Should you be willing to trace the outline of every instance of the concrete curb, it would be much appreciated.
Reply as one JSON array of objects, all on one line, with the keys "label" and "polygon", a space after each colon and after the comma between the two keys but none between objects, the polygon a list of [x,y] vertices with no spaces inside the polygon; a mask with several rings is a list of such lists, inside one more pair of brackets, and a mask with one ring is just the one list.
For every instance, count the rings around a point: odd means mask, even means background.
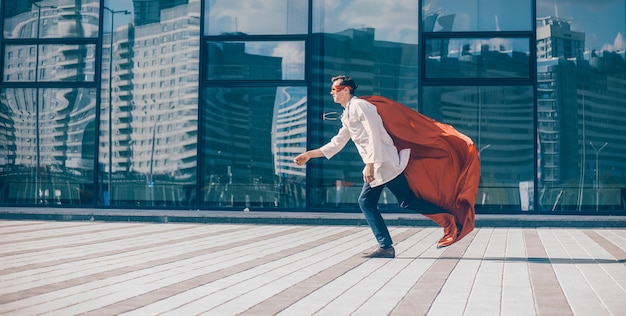
[{"label": "concrete curb", "polygon": [[[233,211],[165,210],[91,209],[75,208],[0,208],[0,219],[9,220],[77,221],[123,222],[182,223],[219,224],[263,224],[272,225],[276,224],[295,225],[331,225],[366,226],[367,223],[361,213],[307,212],[297,212],[293,211],[275,212],[253,211],[249,212]],[[572,228],[626,228],[626,216],[612,216],[523,214],[505,215],[493,215],[477,214],[476,219],[476,227],[513,227],[530,228],[535,227]],[[419,214],[401,213],[383,213],[387,224],[391,226],[437,226],[431,220]]]}]

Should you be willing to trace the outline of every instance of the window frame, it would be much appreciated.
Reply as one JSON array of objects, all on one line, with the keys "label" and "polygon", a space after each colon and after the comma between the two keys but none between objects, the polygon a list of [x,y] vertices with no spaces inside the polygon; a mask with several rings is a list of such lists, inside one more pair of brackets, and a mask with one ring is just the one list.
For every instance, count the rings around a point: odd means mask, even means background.
[{"label": "window frame", "polygon": [[[441,85],[532,85],[536,78],[536,48],[533,44],[535,41],[535,36],[532,31],[523,31],[495,32],[492,31],[488,32],[422,32],[420,40],[421,48],[419,62],[420,86]],[[491,38],[514,39],[527,39],[529,42],[529,61],[528,78],[503,77],[501,78],[438,78],[428,77],[426,67],[426,50],[425,52],[426,43],[430,40],[461,39],[488,39]]]}]

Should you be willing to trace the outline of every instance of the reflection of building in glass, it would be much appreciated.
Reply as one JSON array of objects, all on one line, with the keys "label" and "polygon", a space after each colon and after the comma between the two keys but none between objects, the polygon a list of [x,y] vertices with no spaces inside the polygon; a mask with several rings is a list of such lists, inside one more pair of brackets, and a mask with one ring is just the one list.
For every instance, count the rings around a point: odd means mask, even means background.
[{"label": "reflection of building in glass", "polygon": [[[117,28],[114,35],[113,60],[103,62],[103,73],[108,73],[108,64],[113,64],[112,77],[113,116],[112,127],[113,172],[131,172],[145,174],[149,182],[152,177],[167,177],[171,180],[191,179],[195,176],[197,140],[197,87],[199,56],[199,44],[192,39],[199,37],[199,12],[193,5],[181,5],[161,10],[159,23],[147,23],[148,17],[139,25],[124,25]],[[106,162],[108,154],[106,150],[100,150],[100,162]],[[108,148],[108,137],[104,136],[101,140],[101,148]],[[108,90],[108,78],[103,80],[103,88]],[[102,116],[102,125],[108,125],[106,116]],[[107,102],[107,98],[103,98],[103,104]]]},{"label": "reflection of building in glass", "polygon": [[282,79],[282,58],[279,57],[265,56],[261,54],[257,55],[246,51],[249,46],[253,46],[255,42],[212,42],[207,45],[207,54],[209,61],[206,67],[206,76],[212,80],[244,80],[249,79],[278,80]]},{"label": "reflection of building in glass", "polygon": [[[132,62],[130,53],[132,49],[129,39],[132,33],[130,26],[126,25],[103,38],[108,45],[103,45],[102,82],[101,114],[100,119],[102,131],[112,129],[111,140],[108,133],[100,133],[99,162],[104,166],[102,170],[108,172],[129,171],[132,151],[124,144],[128,144],[130,135],[129,130],[132,118],[129,114],[130,96],[132,89],[130,84]],[[109,154],[111,154],[111,166],[109,166]],[[109,110],[111,115],[112,120],[109,121]],[[109,146],[111,150],[106,150]],[[112,108],[109,103],[112,103]]]},{"label": "reflection of building in glass", "polygon": [[75,0],[40,0],[38,1],[6,1],[3,5],[5,20],[4,37],[13,39],[38,38],[89,37],[96,37],[98,33],[99,14],[100,0],[83,0],[79,2]]},{"label": "reflection of building in glass", "polygon": [[[330,79],[334,76],[342,74],[351,75],[359,85],[356,94],[362,96],[376,94],[398,101],[410,107],[417,108],[418,86],[417,45],[375,40],[375,31],[372,27],[361,29],[350,29],[334,34],[313,34],[311,45],[323,49],[311,56],[312,63],[311,72],[316,79],[312,81],[312,91],[310,91],[310,106],[308,110],[312,125],[320,127],[307,130],[311,142],[310,147],[315,148],[329,141],[337,132],[340,126],[340,121],[323,121],[324,113],[341,112],[341,105],[333,103],[329,93],[331,84]],[[320,174],[311,174],[314,184],[320,177],[329,181],[321,185],[326,189],[314,193],[310,200],[319,205],[330,201],[334,203],[336,198],[328,196],[327,191],[334,191],[337,183],[361,183],[363,165],[354,161],[359,157],[353,144],[348,144],[342,153],[323,163],[323,169]],[[342,195],[346,203],[354,203],[356,196]],[[356,192],[361,188],[352,187]]]},{"label": "reflection of building in glass", "polygon": [[[66,87],[75,83],[79,86],[94,81],[96,44],[57,43],[68,37],[90,37],[97,33],[99,0],[83,1],[80,12],[76,10],[74,1],[40,1],[33,3],[27,1],[6,3],[6,11],[4,23],[4,37],[12,39],[33,39],[27,43],[8,43],[4,46],[3,82],[26,83],[21,87],[4,88],[2,92],[3,114],[8,114],[8,119],[3,121],[7,153],[1,196],[17,203],[58,204],[80,200],[79,194],[82,186],[94,173],[96,89],[70,88]],[[40,82],[61,84],[41,87]],[[51,41],[44,43],[38,41],[45,38]]]},{"label": "reflection of building in glass", "polygon": [[347,74],[354,78],[359,85],[358,95],[373,94],[381,95],[413,107],[417,107],[417,80],[418,76],[417,61],[417,45],[375,40],[375,31],[372,27],[362,29],[350,29],[334,34],[313,34],[312,45],[327,48],[312,56],[313,64],[312,73],[323,80],[316,80],[315,84],[319,83],[323,86],[314,86],[314,90],[323,92],[313,95],[320,98],[314,102],[328,102],[331,77],[341,74]]},{"label": "reflection of building in glass", "polygon": [[[436,11],[438,12],[431,13],[424,16],[422,25],[424,32],[431,32],[435,31],[442,32],[451,32],[453,28],[456,14],[452,14],[442,15],[443,11]],[[434,29],[437,28],[437,30]]]},{"label": "reflection of building in glass", "polygon": [[275,185],[274,161],[272,155],[271,132],[276,92],[275,87],[260,87],[256,88],[244,87],[219,87],[206,90],[203,107],[205,155],[203,162],[205,180],[204,197],[205,201],[221,206],[255,206],[278,203]]},{"label": "reflection of building in glass", "polygon": [[[538,153],[539,157],[538,168],[539,177],[544,184],[549,185],[559,183],[566,177],[560,173],[575,172],[578,168],[577,163],[578,157],[572,158],[562,154],[561,144],[569,145],[577,143],[577,133],[575,129],[573,135],[566,133],[563,129],[566,125],[575,126],[577,120],[575,111],[562,111],[563,101],[559,99],[566,96],[561,93],[564,86],[561,82],[564,78],[558,67],[558,59],[538,60],[537,87],[537,123]],[[569,102],[576,102],[574,98],[569,98]]]},{"label": "reflection of building in glass", "polygon": [[[207,178],[205,197],[206,201],[217,201],[218,206],[231,206],[236,205],[277,207],[299,203],[292,197],[304,188],[304,168],[295,168],[292,157],[306,148],[306,105],[307,91],[306,87],[250,88],[227,88],[223,87],[206,94],[205,117],[207,147],[205,171]],[[235,80],[244,80],[254,78],[273,79],[278,80],[282,78],[283,67],[282,58],[251,53],[255,49],[253,42],[213,42],[208,45],[207,54],[211,60],[207,67],[207,77],[212,79]]]},{"label": "reflection of building in glass", "polygon": [[306,109],[307,100],[306,89],[302,88],[281,88],[277,88],[273,119],[272,136],[271,140],[275,174],[281,178],[285,178],[289,176],[295,176],[302,177],[306,176],[304,167],[296,166],[293,162],[293,157],[298,154],[306,151],[307,114]]},{"label": "reflection of building in glass", "polygon": [[[485,10],[444,9],[424,16],[423,22],[403,20],[411,25],[384,25],[379,22],[343,30],[328,20],[330,6],[321,7],[314,1],[300,1],[295,11],[293,3],[273,16],[254,14],[263,27],[241,31],[242,14],[229,11],[229,6],[198,0],[139,0],[111,1],[89,0],[2,1],[2,75],[0,97],[0,203],[42,204],[40,197],[55,197],[79,205],[171,206],[228,207],[245,205],[271,207],[353,207],[361,179],[362,164],[352,144],[332,160],[316,159],[303,168],[292,165],[292,155],[325,143],[337,132],[342,108],[329,97],[330,77],[341,74],[352,75],[360,85],[357,95],[379,94],[418,109],[437,120],[451,124],[475,140],[482,155],[481,203],[489,208],[516,205],[521,197],[518,182],[537,192],[537,205],[545,210],[583,208],[623,209],[625,198],[626,140],[624,136],[626,64],[623,49],[623,15],[608,16],[596,25],[550,17],[539,18],[531,29],[526,16],[519,20],[521,29],[483,29],[484,24],[474,25],[473,15]],[[592,39],[607,42],[594,50],[588,48]],[[603,39],[606,32],[617,32],[613,44]],[[504,189],[510,193],[497,200],[493,191]],[[583,6],[567,11],[567,16],[579,15]],[[376,38],[412,38],[407,43]],[[199,31],[202,14],[207,27],[203,35]],[[588,25],[589,29],[576,29],[576,25]],[[520,15],[509,9],[502,13]],[[623,9],[621,2],[611,8]]]},{"label": "reflection of building in glass", "polygon": [[431,100],[433,105],[426,113],[436,119],[456,127],[460,131],[472,138],[480,152],[489,151],[481,157],[481,171],[483,184],[492,185],[498,185],[502,188],[511,187],[516,187],[520,181],[527,181],[533,179],[533,150],[532,133],[533,127],[532,123],[533,115],[531,88],[523,86],[491,86],[477,87],[457,87],[447,90],[433,89],[438,92],[442,91],[441,95],[424,94],[424,102]]},{"label": "reflection of building in glass", "polygon": [[[277,192],[271,141],[273,116],[277,93],[276,88],[220,87],[205,93],[205,99],[202,107],[205,131],[204,136],[205,149],[204,171],[205,177],[204,200],[219,206],[275,206],[280,203]],[[249,79],[252,71],[260,71],[265,73],[257,73],[251,76],[258,78],[281,78],[282,68],[280,58],[247,53],[245,43],[224,42],[226,43],[210,43],[207,55],[216,57],[212,62],[216,67],[207,67],[208,77],[216,76],[230,80],[242,80]],[[251,67],[247,65],[265,65],[265,67]],[[239,58],[232,59],[233,54]]]},{"label": "reflection of building in glass", "polygon": [[293,157],[306,150],[307,139],[306,135],[307,131],[307,89],[304,87],[291,87],[287,88],[279,87],[277,90],[271,132],[272,155],[274,160],[274,172],[276,176],[276,185],[280,191],[280,196],[279,200],[282,206],[297,207],[305,206],[303,193],[306,189],[305,183],[306,170],[304,167],[296,166],[293,162]]},{"label": "reflection of building in glass", "polygon": [[537,56],[538,60],[552,58],[583,58],[585,42],[585,34],[581,32],[572,31],[570,22],[566,20],[552,17],[546,17],[537,19],[537,30],[536,34],[537,40]]},{"label": "reflection of building in glass", "polygon": [[[6,123],[11,124],[16,143],[13,162],[16,166],[43,167],[58,172],[67,168],[79,173],[89,173],[93,167],[93,145],[84,142],[88,139],[93,141],[93,137],[84,133],[94,132],[95,105],[96,97],[93,90],[61,88],[17,88],[4,90],[2,101],[13,118]],[[26,45],[5,45],[4,82],[77,82],[94,81],[95,45],[81,45],[30,44]],[[47,7],[40,9],[29,4],[24,12],[5,20],[5,24],[14,33],[7,37],[46,37],[59,38],[66,34],[68,15],[61,2],[56,8]],[[97,8],[97,1],[86,1],[86,8]],[[97,10],[84,19],[96,22]],[[55,20],[59,27],[47,27]]]},{"label": "reflection of building in glass", "polygon": [[0,94],[0,125],[1,123],[0,132],[0,173],[8,172],[9,166],[15,165],[16,141],[16,125],[14,119],[12,110],[9,106],[5,94]]},{"label": "reflection of building in glass", "polygon": [[[592,53],[589,59],[584,59],[585,33],[571,31],[570,22],[552,18],[542,18],[537,31],[538,59],[537,129],[539,152],[539,183],[546,186],[545,200],[551,204],[579,205],[593,205],[596,198],[603,199],[599,204],[610,205],[620,204],[618,188],[610,187],[623,181],[626,164],[622,156],[626,149],[626,127],[623,123],[623,119],[626,115],[626,89],[622,83],[626,80],[626,63],[623,54],[605,51]],[[601,158],[595,151],[594,146],[598,148],[611,140],[603,150]],[[600,193],[596,196],[594,191],[584,188],[604,188],[604,193]]]},{"label": "reflection of building in glass", "polygon": [[475,38],[449,39],[435,39],[426,39],[425,62],[425,76],[430,79],[465,78],[521,78],[526,79],[530,78],[529,68],[530,60],[528,43],[526,39]]},{"label": "reflection of building in glass", "polygon": [[[146,24],[157,23],[161,22],[163,20],[162,13],[164,12],[163,10],[180,6],[188,4],[190,0],[132,0],[133,4],[134,20],[134,24],[137,26],[141,26]],[[197,0],[192,2],[197,2]]]},{"label": "reflection of building in glass", "polygon": [[[304,168],[295,168],[291,158],[306,148],[306,105],[307,91],[306,87],[251,88],[219,87],[205,94],[204,117],[206,149],[204,165],[206,177],[204,195],[205,201],[215,202],[217,206],[256,206],[271,207],[291,205],[303,206],[303,200],[294,198],[304,187]],[[248,42],[220,42],[209,44],[207,55],[212,59],[207,68],[207,77],[229,80],[244,80],[252,78],[277,79],[282,78],[282,58],[250,53],[246,51]]]}]

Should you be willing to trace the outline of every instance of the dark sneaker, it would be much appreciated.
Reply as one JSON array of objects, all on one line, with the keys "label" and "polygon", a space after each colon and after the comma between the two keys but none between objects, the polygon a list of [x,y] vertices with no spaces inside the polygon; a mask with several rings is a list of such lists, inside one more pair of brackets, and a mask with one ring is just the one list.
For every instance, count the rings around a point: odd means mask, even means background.
[{"label": "dark sneaker", "polygon": [[392,247],[384,249],[385,248],[380,248],[380,247],[375,250],[369,253],[363,255],[364,258],[395,258],[395,249]]}]

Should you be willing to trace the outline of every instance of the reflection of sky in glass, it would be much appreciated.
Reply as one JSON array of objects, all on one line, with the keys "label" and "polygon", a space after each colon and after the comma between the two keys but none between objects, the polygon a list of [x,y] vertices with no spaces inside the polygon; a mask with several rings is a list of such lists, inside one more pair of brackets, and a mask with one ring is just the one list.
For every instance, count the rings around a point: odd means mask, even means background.
[{"label": "reflection of sky in glass", "polygon": [[595,50],[622,51],[626,50],[626,42],[624,38],[626,25],[625,20],[626,12],[625,1],[621,0],[597,0],[593,1],[585,0],[537,0],[537,18],[551,16],[572,21],[572,30],[585,33],[586,43],[586,50],[597,49]]},{"label": "reflection of sky in glass", "polygon": [[[572,23],[572,31],[585,32],[586,40],[586,50],[596,49],[597,50],[622,51],[626,50],[626,42],[624,38],[626,8],[623,0],[600,0],[596,1],[580,0],[537,0],[537,18],[552,16],[568,20]],[[529,22],[531,11],[530,0],[519,1],[499,0],[424,0],[423,15],[438,13],[443,16],[454,14],[454,22],[452,31],[470,31],[499,30],[506,31],[531,29]],[[442,28],[436,24],[434,30],[438,31]]]},{"label": "reflection of sky in glass", "polygon": [[307,31],[307,0],[239,0],[235,1],[229,0],[209,0],[206,4],[206,9],[208,13],[206,17],[206,24],[208,35],[219,35],[225,33],[233,33],[238,32],[257,35],[260,34],[305,34]]},{"label": "reflection of sky in glass", "polygon": [[[116,14],[114,20],[116,27],[124,24],[131,23],[133,18],[133,5],[132,1],[110,0],[112,1],[105,1],[104,7],[109,9],[113,11],[122,11],[126,10],[132,13],[127,15],[122,13]],[[104,11],[105,17],[105,21],[103,24],[105,33],[110,31],[111,13],[105,9]]]},{"label": "reflection of sky in glass", "polygon": [[306,150],[306,137],[307,115],[306,109],[307,101],[307,87],[277,87],[274,107],[274,111],[272,123],[272,152],[274,156],[274,174],[284,177],[290,174],[304,177],[306,168],[295,165],[292,161],[294,153],[302,152]]},{"label": "reflection of sky in glass", "polygon": [[418,1],[390,0],[362,0],[358,1],[324,0],[314,0],[313,25],[313,32],[336,33],[352,28],[358,29],[366,27],[375,28],[375,39],[379,41],[387,41],[411,44],[417,44],[418,40],[417,32],[418,28],[417,18],[418,14]]},{"label": "reflection of sky in glass", "polygon": [[[454,23],[452,31],[527,31],[532,30],[531,0],[520,0],[516,1],[506,0],[425,0],[423,8],[424,17],[438,12],[441,16],[454,14]],[[439,31],[436,27],[434,31]]]},{"label": "reflection of sky in glass", "polygon": [[256,55],[278,57],[282,58],[282,64],[283,80],[304,80],[304,63],[305,57],[304,46],[304,42],[246,42],[245,49],[246,53]]}]

